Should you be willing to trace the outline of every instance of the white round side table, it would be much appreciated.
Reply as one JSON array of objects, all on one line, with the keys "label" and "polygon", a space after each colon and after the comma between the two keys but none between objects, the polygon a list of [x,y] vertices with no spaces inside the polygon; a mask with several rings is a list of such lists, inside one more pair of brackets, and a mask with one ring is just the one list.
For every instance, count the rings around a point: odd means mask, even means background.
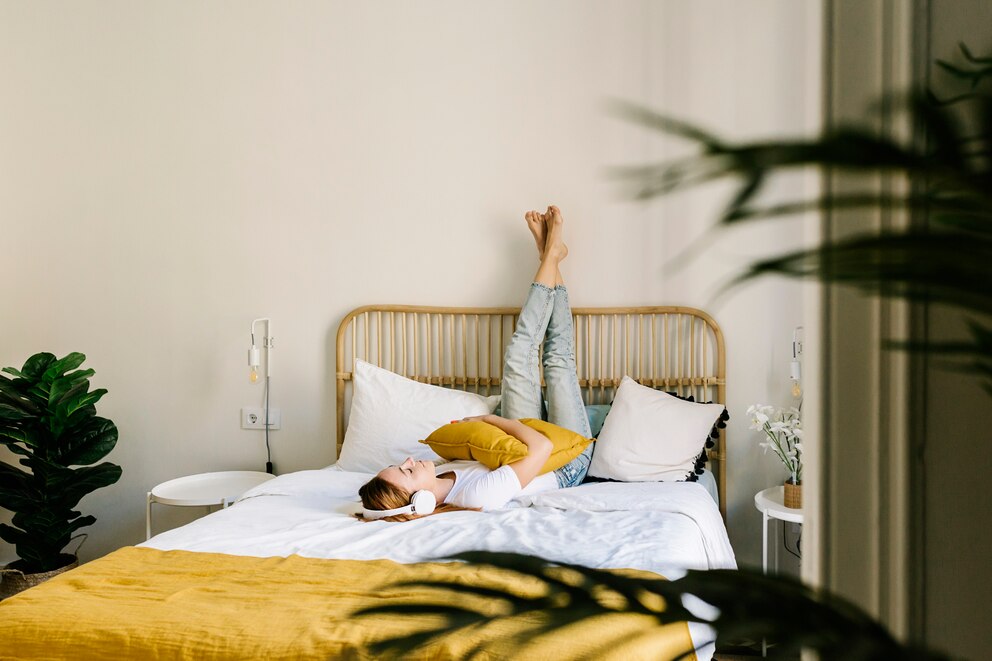
[{"label": "white round side table", "polygon": [[[763,490],[755,494],[754,499],[755,506],[763,515],[762,538],[762,564],[763,572],[767,574],[768,556],[768,526],[770,518],[802,524],[804,519],[802,509],[792,508],[784,506],[784,486],[780,485]],[[767,643],[763,638],[762,643],[762,657],[766,657],[767,649]]]},{"label": "white round side table", "polygon": [[784,505],[784,485],[766,489],[755,494],[754,499],[755,507],[763,513],[762,569],[767,574],[768,556],[768,524],[770,518],[802,524],[804,519],[802,509],[789,508]]},{"label": "white round side table", "polygon": [[180,507],[201,506],[220,506],[224,509],[246,491],[275,477],[271,474],[257,471],[222,471],[185,476],[161,483],[147,493],[146,514],[146,540],[151,538],[151,504],[156,503]]}]

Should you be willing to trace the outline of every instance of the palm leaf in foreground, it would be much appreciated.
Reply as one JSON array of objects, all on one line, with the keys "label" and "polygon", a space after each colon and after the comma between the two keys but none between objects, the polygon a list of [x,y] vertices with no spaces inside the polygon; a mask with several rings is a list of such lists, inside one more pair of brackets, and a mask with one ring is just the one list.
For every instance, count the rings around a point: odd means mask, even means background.
[{"label": "palm leaf in foreground", "polygon": [[[992,205],[992,95],[973,89],[992,76],[991,58],[977,58],[961,45],[967,68],[940,63],[946,71],[972,84],[973,91],[942,103],[930,93],[917,92],[905,98],[906,103],[885,104],[890,110],[903,106],[928,140],[888,138],[870,127],[842,126],[827,131],[817,138],[758,141],[736,144],[718,138],[700,128],[626,103],[616,106],[619,114],[632,122],[695,142],[700,153],[677,161],[619,169],[618,174],[631,188],[633,198],[649,199],[718,179],[734,177],[740,181],[719,222],[724,225],[815,211],[903,210],[928,216],[930,225],[902,228],[827,241],[812,249],[765,259],[754,264],[730,284],[735,285],[769,273],[850,286],[868,294],[900,298],[913,302],[940,303],[980,318],[971,324],[970,337],[954,344],[931,342],[888,344],[935,354],[947,354],[983,380],[983,387],[992,395],[992,325]],[[829,192],[823,196],[770,205],[757,203],[763,184],[780,172],[812,166],[860,176],[884,173],[903,175],[913,186],[892,189],[882,194],[866,191]]]},{"label": "palm leaf in foreground", "polygon": [[[663,625],[686,621],[710,624],[722,638],[763,637],[776,642],[778,650],[789,652],[805,648],[817,650],[823,659],[878,660],[895,658],[934,661],[948,657],[898,643],[883,627],[848,601],[823,592],[815,591],[797,581],[748,570],[691,571],[677,580],[637,577],[570,564],[550,563],[534,556],[479,551],[460,554],[449,559],[493,567],[544,583],[543,595],[524,598],[497,588],[442,581],[408,582],[392,586],[396,589],[429,587],[438,591],[436,604],[395,603],[362,609],[352,616],[387,615],[439,616],[444,622],[438,626],[370,644],[372,653],[398,655],[451,634],[481,637],[466,659],[486,646],[482,625],[495,620],[530,615],[534,625],[519,632],[513,642],[521,647],[528,641],[593,616],[625,614],[641,616],[645,635]],[[500,601],[500,614],[493,616],[493,608],[476,609],[466,605],[468,598]],[[703,609],[687,607],[693,596],[719,609],[710,619]],[[617,640],[598,641],[603,652],[630,638],[629,629]],[[685,649],[682,657],[695,650]]]}]

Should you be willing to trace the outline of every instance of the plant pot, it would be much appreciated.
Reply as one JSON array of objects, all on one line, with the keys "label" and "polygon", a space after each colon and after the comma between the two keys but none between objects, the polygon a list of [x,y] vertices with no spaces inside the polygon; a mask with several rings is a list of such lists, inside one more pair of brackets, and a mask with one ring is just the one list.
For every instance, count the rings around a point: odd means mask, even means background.
[{"label": "plant pot", "polygon": [[7,598],[65,572],[77,567],[79,563],[77,556],[67,554],[60,554],[67,564],[57,569],[46,572],[32,573],[25,573],[17,568],[19,560],[4,566],[0,572],[0,601]]},{"label": "plant pot", "polygon": [[784,504],[786,508],[800,509],[802,506],[802,482],[794,483],[787,481],[784,485]]}]

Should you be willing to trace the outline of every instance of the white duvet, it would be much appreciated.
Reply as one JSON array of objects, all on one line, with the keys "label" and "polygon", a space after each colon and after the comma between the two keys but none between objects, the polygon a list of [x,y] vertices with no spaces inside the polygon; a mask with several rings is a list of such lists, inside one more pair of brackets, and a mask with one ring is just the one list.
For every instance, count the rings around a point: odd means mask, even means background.
[{"label": "white duvet", "polygon": [[[674,579],[686,569],[736,568],[735,558],[717,506],[704,487],[696,483],[596,483],[519,497],[503,510],[487,512],[454,512],[401,523],[359,521],[353,514],[360,510],[356,491],[372,475],[325,469],[298,472],[280,476],[245,493],[234,505],[182,527],[157,535],[142,545],[163,550],[184,550],[264,557],[298,554],[306,557],[344,559],[386,559],[406,563],[434,560],[467,550],[513,551],[596,568],[629,568],[649,570]],[[704,627],[690,627],[697,645],[711,638]]]}]

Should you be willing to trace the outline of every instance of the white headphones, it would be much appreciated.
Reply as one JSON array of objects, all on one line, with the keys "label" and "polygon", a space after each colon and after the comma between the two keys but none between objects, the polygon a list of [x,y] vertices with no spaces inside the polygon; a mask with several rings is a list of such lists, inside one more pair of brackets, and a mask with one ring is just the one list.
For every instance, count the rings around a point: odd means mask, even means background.
[{"label": "white headphones", "polygon": [[384,510],[373,510],[363,507],[363,517],[368,520],[375,520],[397,515],[406,514],[415,514],[421,516],[429,515],[434,512],[436,505],[436,498],[433,492],[426,490],[421,490],[416,492],[412,495],[410,504],[399,508]]}]

